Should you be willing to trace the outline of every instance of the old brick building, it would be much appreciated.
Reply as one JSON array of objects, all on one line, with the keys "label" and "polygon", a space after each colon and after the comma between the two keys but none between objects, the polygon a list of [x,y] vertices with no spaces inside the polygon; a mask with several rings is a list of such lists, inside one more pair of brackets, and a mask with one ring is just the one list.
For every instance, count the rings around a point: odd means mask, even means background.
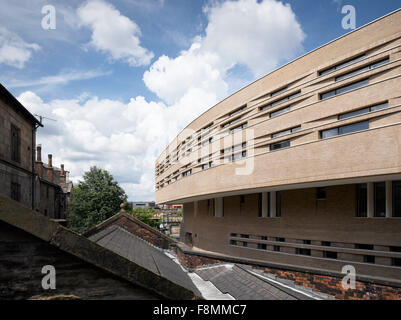
[{"label": "old brick building", "polygon": [[61,168],[54,167],[52,163],[52,155],[48,154],[48,160],[47,164],[42,162],[41,146],[37,145],[37,153],[35,165],[35,171],[36,175],[35,180],[35,210],[52,219],[66,219],[66,211],[71,197],[73,184],[68,178],[68,173],[70,172],[64,170],[64,164],[61,164]]},{"label": "old brick building", "polygon": [[0,193],[10,197],[28,207],[34,208],[34,154],[36,130],[41,124],[5,87],[0,84]]}]

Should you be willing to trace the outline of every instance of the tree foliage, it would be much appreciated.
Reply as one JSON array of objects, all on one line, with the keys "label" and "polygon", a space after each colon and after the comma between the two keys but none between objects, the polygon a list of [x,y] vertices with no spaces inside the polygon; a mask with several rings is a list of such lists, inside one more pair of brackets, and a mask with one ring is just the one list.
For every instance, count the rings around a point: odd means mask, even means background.
[{"label": "tree foliage", "polygon": [[110,217],[119,212],[121,203],[126,202],[127,196],[125,192],[118,184],[110,173],[105,170],[93,166],[89,171],[84,174],[83,181],[79,181],[78,186],[74,187],[72,200],[69,207],[68,214],[68,224],[71,229],[79,233],[83,233]]},{"label": "tree foliage", "polygon": [[158,229],[159,226],[161,222],[161,219],[153,219],[154,215],[159,214],[156,210],[148,208],[137,208],[133,210],[132,209],[131,213],[133,216],[152,227]]}]

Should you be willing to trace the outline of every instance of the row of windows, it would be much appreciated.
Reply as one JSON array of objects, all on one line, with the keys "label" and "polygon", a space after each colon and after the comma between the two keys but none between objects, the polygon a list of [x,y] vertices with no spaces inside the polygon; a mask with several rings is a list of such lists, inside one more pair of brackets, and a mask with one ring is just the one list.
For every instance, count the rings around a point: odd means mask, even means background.
[{"label": "row of windows", "polygon": [[[239,235],[235,233],[231,233],[230,237],[241,238],[245,239],[242,241],[230,239],[230,244],[236,246],[248,247],[248,241],[245,240],[251,236],[243,234]],[[334,248],[326,250],[323,250],[322,253],[323,258],[330,259],[338,259],[338,254]],[[295,254],[300,255],[311,256],[311,249],[307,248],[295,248]],[[374,245],[362,244],[355,244],[355,249],[366,250],[374,250]],[[363,255],[363,262],[366,263],[375,264],[375,256],[371,255]],[[401,267],[401,258],[391,258],[391,266]],[[257,243],[257,249],[262,250],[269,250],[267,244],[263,243]],[[284,252],[289,253],[286,251],[282,251],[280,245],[273,245],[272,247],[273,251],[278,252]],[[389,247],[389,252],[401,252],[401,247]],[[321,241],[321,246],[327,247],[331,247],[331,242],[327,241]],[[273,239],[277,242],[286,242],[285,238],[280,237],[276,237]],[[311,240],[304,240],[301,242],[305,245],[310,245],[312,244]],[[264,241],[268,240],[268,236],[259,236],[260,240]]]},{"label": "row of windows", "polygon": [[341,135],[357,132],[369,129],[369,121],[361,121],[363,122],[359,122],[348,125],[338,127],[322,131],[321,132],[321,139],[325,139]]},{"label": "row of windows", "polygon": [[242,159],[247,157],[247,151],[241,151],[243,152],[236,153],[232,155],[226,157],[223,159],[230,161],[230,162],[234,162]]},{"label": "row of windows", "polygon": [[367,71],[372,70],[386,64],[390,62],[389,58],[387,58],[380,61],[358,69],[347,73],[343,75],[336,77],[335,79],[336,83],[338,81],[344,80],[359,74]]},{"label": "row of windows", "polygon": [[267,105],[261,107],[260,110],[261,111],[269,109],[274,107],[282,103],[296,98],[297,96],[298,98],[301,94],[301,91],[298,91],[297,93],[289,95],[281,99]]},{"label": "row of windows", "polygon": [[[274,217],[281,217],[281,193],[282,192],[278,191],[275,193],[276,199],[276,216]],[[269,192],[268,191],[266,202],[267,200],[266,206],[267,204],[267,217],[271,217],[271,200],[272,194]],[[262,217],[262,209],[263,203],[262,205],[263,199],[262,193],[259,193],[258,196],[258,217]]]},{"label": "row of windows", "polygon": [[227,148],[223,150],[222,149],[222,154],[234,152],[236,151],[247,147],[247,142],[243,142],[243,143],[235,145],[231,147]]},{"label": "row of windows", "polygon": [[271,144],[270,147],[270,151],[273,151],[286,148],[290,147],[290,140],[286,140],[284,141],[283,141]]},{"label": "row of windows", "polygon": [[369,79],[366,79],[338,88],[322,94],[320,94],[320,99],[323,100],[328,99],[328,98],[354,90],[368,85],[369,83]]},{"label": "row of windows", "polygon": [[343,114],[342,114],[338,116],[338,120],[342,120],[357,116],[380,110],[388,108],[388,103],[386,102],[387,103],[383,103],[361,109]]},{"label": "row of windows", "polygon": [[231,117],[240,113],[247,108],[245,107],[247,106],[244,106],[234,111],[229,114],[229,117]]},{"label": "row of windows", "polygon": [[248,124],[246,123],[243,124],[238,126],[230,130],[230,134],[233,134],[242,130],[248,127]]},{"label": "row of windows", "polygon": [[286,130],[282,131],[272,134],[271,137],[272,139],[287,135],[293,133],[297,132],[301,130],[301,126],[299,126]]},{"label": "row of windows", "polygon": [[319,72],[319,75],[322,76],[328,74],[337,70],[339,70],[363,60],[366,58],[366,55],[364,54],[351,59],[350,59],[345,62],[343,62],[329,68]]},{"label": "row of windows", "polygon": [[[374,217],[386,217],[386,187],[385,182],[377,182],[373,184],[374,193],[373,191],[373,205]],[[362,184],[358,184],[356,194],[357,192],[357,210],[356,217],[367,217],[368,205],[367,184],[366,183]],[[392,181],[392,217],[401,217],[401,181]]]}]

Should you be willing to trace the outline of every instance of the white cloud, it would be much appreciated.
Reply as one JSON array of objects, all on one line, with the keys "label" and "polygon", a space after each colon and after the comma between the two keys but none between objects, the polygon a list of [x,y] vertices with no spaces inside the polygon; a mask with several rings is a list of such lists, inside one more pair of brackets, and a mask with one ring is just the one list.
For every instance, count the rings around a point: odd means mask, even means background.
[{"label": "white cloud", "polygon": [[32,80],[21,80],[13,79],[6,85],[10,88],[32,87],[34,86],[53,85],[66,84],[72,81],[86,80],[111,74],[111,70],[106,72],[104,71],[93,70],[83,71],[72,70],[70,71],[64,71],[56,75],[42,77],[38,79]]},{"label": "white cloud", "polygon": [[[233,90],[232,84],[241,81],[248,82],[274,68],[300,51],[304,35],[290,7],[274,0],[265,0],[259,3],[255,0],[241,0],[237,1],[217,2],[205,9],[208,21],[205,35],[196,37],[189,48],[183,51],[176,57],[160,56],[145,73],[143,79],[147,87],[158,95],[162,102],[148,101],[142,96],[133,97],[128,103],[84,95],[72,100],[54,100],[46,103],[34,92],[25,92],[17,98],[32,112],[59,120],[45,123],[45,127],[39,129],[38,143],[42,143],[44,152],[53,152],[55,165],[63,161],[75,180],[80,178],[91,165],[97,165],[110,171],[126,190],[132,200],[150,200],[154,198],[154,162],[157,157],[186,125]],[[249,68],[252,79],[237,79],[232,71],[237,66]],[[82,8],[89,7],[100,2],[90,2]],[[91,25],[96,25],[97,17]]]},{"label": "white cloud", "polygon": [[4,64],[18,68],[22,69],[27,61],[31,58],[32,51],[36,51],[40,49],[39,45],[35,43],[27,43],[16,34],[7,30],[6,28],[0,27],[0,64]]},{"label": "white cloud", "polygon": [[252,81],[255,77],[259,77],[274,69],[281,63],[296,56],[302,49],[302,42],[305,36],[290,6],[274,0],[265,0],[261,2],[254,0],[241,0],[235,1],[215,2],[203,9],[208,19],[205,35],[196,37],[188,50],[182,51],[178,57],[174,58],[163,56],[153,63],[149,70],[145,72],[143,79],[148,88],[156,93],[158,97],[170,104],[176,103],[183,96],[194,88],[202,89],[220,99],[238,87],[231,88],[229,84],[238,83],[238,79],[233,78],[229,75],[229,71],[238,66],[245,66],[253,73],[253,78],[245,81]]},{"label": "white cloud", "polygon": [[84,26],[89,26],[92,30],[92,35],[90,45],[99,51],[109,54],[112,60],[123,60],[131,66],[139,66],[148,65],[154,56],[154,54],[140,45],[140,41],[141,31],[138,25],[127,17],[122,14],[110,4],[100,0],[93,0],[87,2],[78,8],[77,13],[80,19],[80,23]]}]

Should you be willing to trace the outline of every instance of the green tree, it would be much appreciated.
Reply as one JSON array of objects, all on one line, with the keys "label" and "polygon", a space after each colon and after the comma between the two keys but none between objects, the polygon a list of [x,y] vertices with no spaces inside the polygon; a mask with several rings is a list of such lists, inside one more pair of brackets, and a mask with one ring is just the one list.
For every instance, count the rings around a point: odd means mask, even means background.
[{"label": "green tree", "polygon": [[78,186],[74,187],[73,192],[73,197],[68,210],[68,227],[79,233],[83,233],[110,217],[119,212],[121,203],[126,202],[127,196],[125,192],[118,184],[110,173],[95,166],[84,174],[83,181],[79,181]]},{"label": "green tree", "polygon": [[161,219],[154,219],[154,216],[159,213],[156,210],[147,208],[137,208],[133,210],[132,209],[131,213],[133,216],[152,227],[156,229],[158,229],[159,226],[161,222]]}]

